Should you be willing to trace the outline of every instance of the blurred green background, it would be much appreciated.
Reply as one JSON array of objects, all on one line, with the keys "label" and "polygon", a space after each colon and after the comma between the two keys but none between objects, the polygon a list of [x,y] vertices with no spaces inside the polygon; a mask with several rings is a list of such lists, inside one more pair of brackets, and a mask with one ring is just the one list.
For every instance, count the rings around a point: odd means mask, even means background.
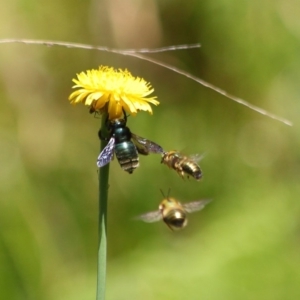
[{"label": "blurred green background", "polygon": [[[71,106],[67,100],[76,73],[103,65],[129,69],[133,74],[151,82],[161,103],[150,117],[146,112],[129,118],[128,123],[133,132],[161,144],[164,148],[181,150],[188,154],[198,153],[206,155],[201,162],[204,176],[202,181],[182,180],[175,172],[160,164],[159,156],[140,157],[140,167],[131,175],[126,174],[115,161],[111,164],[109,204],[109,229],[107,299],[175,300],[180,299],[300,299],[300,183],[299,79],[300,75],[300,13],[298,0],[258,1],[219,0],[211,1],[120,1],[17,1],[2,2],[0,14],[0,38],[48,39],[122,48],[149,48],[200,42],[203,48],[150,55],[185,70],[231,93],[294,122],[294,127],[289,127],[250,110],[182,76],[147,62],[130,57],[88,50],[16,44],[0,44],[0,299],[56,299],[95,299],[97,247],[97,172],[95,161],[99,151],[98,131],[101,120],[93,117],[83,105]],[[137,215],[156,209],[162,199],[160,188],[166,193],[170,187],[172,196],[183,202],[212,197],[213,202],[202,211],[190,216],[188,227],[180,232],[171,232],[163,223],[147,224],[131,220]]]}]

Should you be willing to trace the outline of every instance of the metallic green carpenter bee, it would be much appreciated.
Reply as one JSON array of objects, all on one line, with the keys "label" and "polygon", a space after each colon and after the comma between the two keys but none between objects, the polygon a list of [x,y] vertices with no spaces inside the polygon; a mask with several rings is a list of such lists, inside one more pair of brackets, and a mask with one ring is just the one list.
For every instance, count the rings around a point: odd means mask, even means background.
[{"label": "metallic green carpenter bee", "polygon": [[[107,120],[107,127],[110,133],[109,142],[103,150],[99,155],[97,161],[97,165],[99,168],[104,166],[109,163],[112,159],[114,154],[115,153],[120,165],[121,165],[122,169],[131,174],[139,165],[139,160],[138,153],[143,155],[147,155],[150,153],[157,153],[161,154],[164,152],[161,146],[151,141],[133,134],[127,126],[126,127],[127,119],[126,114],[124,114],[124,119]],[[100,139],[104,139],[101,135],[101,130],[98,134]]]}]

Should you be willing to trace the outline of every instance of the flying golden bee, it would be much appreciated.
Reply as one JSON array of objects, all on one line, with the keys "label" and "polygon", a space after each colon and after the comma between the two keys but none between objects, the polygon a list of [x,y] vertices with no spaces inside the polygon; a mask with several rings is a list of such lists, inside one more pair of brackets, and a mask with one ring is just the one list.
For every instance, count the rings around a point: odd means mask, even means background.
[{"label": "flying golden bee", "polygon": [[164,198],[160,204],[158,210],[146,213],[137,217],[137,219],[141,220],[148,223],[156,222],[162,219],[171,230],[179,230],[185,227],[188,223],[187,214],[201,210],[212,200],[208,199],[200,200],[182,204],[174,198],[168,197]]},{"label": "flying golden bee", "polygon": [[191,176],[195,178],[196,180],[200,180],[202,177],[202,172],[199,165],[196,163],[201,160],[202,156],[199,155],[185,156],[180,153],[176,151],[172,150],[172,151],[165,152],[162,154],[162,158],[161,163],[167,164],[166,165],[170,168],[174,169],[183,179],[184,175],[188,176],[187,177]]}]

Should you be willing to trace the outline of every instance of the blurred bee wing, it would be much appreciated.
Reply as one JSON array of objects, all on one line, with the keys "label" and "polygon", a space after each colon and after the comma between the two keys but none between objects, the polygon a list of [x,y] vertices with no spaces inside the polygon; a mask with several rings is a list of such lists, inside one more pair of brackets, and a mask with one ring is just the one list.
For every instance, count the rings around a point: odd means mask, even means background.
[{"label": "blurred bee wing", "polygon": [[183,208],[184,208],[186,212],[190,213],[201,210],[202,209],[209,203],[213,200],[209,199],[203,199],[205,200],[201,200],[187,203],[183,204]]},{"label": "blurred bee wing", "polygon": [[161,211],[157,210],[158,211],[154,211],[146,213],[142,215],[136,217],[135,219],[137,220],[141,220],[148,223],[156,222],[162,219],[162,216]]},{"label": "blurred bee wing", "polygon": [[132,140],[136,147],[138,152],[143,155],[147,155],[150,153],[157,153],[161,154],[164,152],[163,148],[159,145],[151,141],[136,135],[132,133]]},{"label": "blurred bee wing", "polygon": [[205,155],[203,154],[199,155],[201,154],[192,154],[194,155],[190,155],[189,158],[193,160],[194,162],[198,162],[202,160],[203,159]]},{"label": "blurred bee wing", "polygon": [[104,166],[110,162],[112,160],[114,152],[115,141],[116,140],[112,137],[109,141],[105,148],[102,151],[99,155],[97,159],[97,165],[99,168]]}]

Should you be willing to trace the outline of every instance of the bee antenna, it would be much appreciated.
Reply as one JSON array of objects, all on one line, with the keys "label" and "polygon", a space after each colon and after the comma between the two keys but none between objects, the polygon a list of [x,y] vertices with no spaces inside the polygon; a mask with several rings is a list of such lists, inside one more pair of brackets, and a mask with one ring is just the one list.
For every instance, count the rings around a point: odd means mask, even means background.
[{"label": "bee antenna", "polygon": [[127,117],[131,115],[127,115],[123,107],[122,109],[124,117],[125,123],[127,123]]},{"label": "bee antenna", "polygon": [[164,194],[162,189],[160,189],[161,193],[164,198],[166,198],[166,196]]},{"label": "bee antenna", "polygon": [[167,197],[165,196],[162,190],[161,188],[160,190],[161,192],[163,197],[167,199],[169,199],[170,191],[172,189],[169,188],[168,190]]},{"label": "bee antenna", "polygon": [[171,190],[169,186],[167,198],[169,198],[170,192]]}]

